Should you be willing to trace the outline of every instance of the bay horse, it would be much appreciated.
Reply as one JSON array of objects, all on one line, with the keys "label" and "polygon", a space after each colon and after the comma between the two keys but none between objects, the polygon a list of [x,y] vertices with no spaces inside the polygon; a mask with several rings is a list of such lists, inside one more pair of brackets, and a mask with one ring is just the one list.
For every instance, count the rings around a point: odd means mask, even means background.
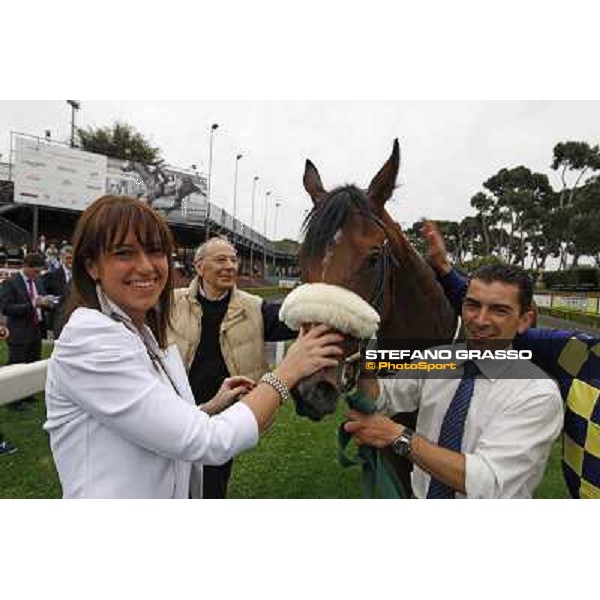
[{"label": "bay horse", "polygon": [[[303,224],[304,238],[298,255],[303,283],[324,282],[352,290],[372,305],[380,314],[380,326],[377,336],[378,348],[397,349],[401,340],[430,340],[430,345],[447,343],[453,339],[457,323],[456,316],[431,268],[406,239],[399,225],[384,207],[393,194],[400,165],[400,147],[396,138],[390,157],[364,190],[349,184],[326,192],[317,169],[310,160],[306,161],[303,183],[314,205]],[[326,369],[301,382],[294,391],[297,412],[316,420],[335,411],[341,388],[340,369]],[[392,461],[406,489],[410,489],[410,464],[405,459]],[[406,413],[394,418],[414,429],[416,413]],[[347,340],[344,349],[346,356],[357,351],[358,340]]]}]

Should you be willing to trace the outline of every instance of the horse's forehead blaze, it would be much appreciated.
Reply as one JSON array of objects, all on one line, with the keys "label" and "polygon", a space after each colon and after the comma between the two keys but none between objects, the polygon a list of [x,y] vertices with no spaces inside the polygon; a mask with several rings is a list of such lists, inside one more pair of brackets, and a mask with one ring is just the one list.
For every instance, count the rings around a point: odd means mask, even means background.
[{"label": "horse's forehead blaze", "polygon": [[321,263],[321,281],[326,281],[327,270],[330,264],[335,253],[336,246],[341,243],[343,235],[342,229],[338,229],[334,235],[332,242],[328,245],[322,260]]}]

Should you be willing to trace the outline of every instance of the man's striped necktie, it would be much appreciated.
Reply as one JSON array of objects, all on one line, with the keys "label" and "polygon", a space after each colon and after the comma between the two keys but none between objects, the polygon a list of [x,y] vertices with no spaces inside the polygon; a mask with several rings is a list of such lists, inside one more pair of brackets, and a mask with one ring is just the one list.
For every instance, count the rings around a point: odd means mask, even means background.
[{"label": "man's striped necktie", "polygon": [[[464,365],[462,378],[444,417],[438,442],[439,446],[461,453],[462,442],[466,420],[474,390],[475,378],[480,371],[477,365],[472,361],[466,361]],[[427,494],[427,498],[436,499],[451,499],[455,498],[455,492],[451,487],[432,477],[430,483]]]}]

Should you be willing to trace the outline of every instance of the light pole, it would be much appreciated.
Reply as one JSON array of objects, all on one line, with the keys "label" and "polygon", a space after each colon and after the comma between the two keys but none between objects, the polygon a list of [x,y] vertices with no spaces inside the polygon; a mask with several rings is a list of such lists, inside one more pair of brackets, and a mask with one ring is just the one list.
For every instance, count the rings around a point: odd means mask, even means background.
[{"label": "light pole", "polygon": [[71,107],[71,128],[70,145],[72,149],[75,144],[75,112],[81,108],[81,102],[77,100],[67,100],[67,102]]},{"label": "light pole", "polygon": [[220,126],[216,123],[211,125],[210,135],[209,152],[209,162],[208,185],[208,201],[212,200],[211,199],[211,189],[212,167],[213,143],[213,135],[215,130]]},{"label": "light pole", "polygon": [[274,228],[273,235],[273,239],[275,240],[277,236],[277,222],[278,210],[281,205],[281,201],[277,201],[275,204]]},{"label": "light pole", "polygon": [[237,182],[238,168],[239,160],[244,156],[241,154],[237,154],[235,161],[234,183],[233,198],[233,236],[235,241],[236,226],[237,204]]},{"label": "light pole", "polygon": [[250,238],[250,279],[253,280],[253,262],[254,230],[255,200],[256,186],[260,176],[254,176],[253,183],[252,193],[251,210]]},{"label": "light pole", "polygon": [[263,247],[263,278],[266,278],[266,254],[267,232],[267,216],[268,202],[268,198],[271,193],[270,191],[267,191],[265,195],[264,223],[263,232],[264,236]]},{"label": "light pole", "polygon": [[[278,210],[281,205],[281,201],[276,201],[275,205],[274,226],[273,240],[276,241],[275,240],[277,236],[277,220]],[[274,248],[273,253],[273,267],[274,275],[276,275],[276,251]]]}]

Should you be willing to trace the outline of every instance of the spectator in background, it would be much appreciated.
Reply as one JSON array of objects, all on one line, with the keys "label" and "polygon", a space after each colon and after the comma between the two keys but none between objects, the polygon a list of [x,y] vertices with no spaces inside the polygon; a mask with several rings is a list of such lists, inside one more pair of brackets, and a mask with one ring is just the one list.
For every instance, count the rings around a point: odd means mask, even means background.
[{"label": "spectator in background", "polygon": [[[278,320],[280,304],[265,302],[262,298],[239,290],[236,285],[239,264],[235,248],[225,238],[215,237],[200,245],[196,252],[195,259],[196,276],[187,288],[176,289],[169,335],[170,342],[176,342],[188,374],[190,384],[197,405],[202,405],[215,395],[226,378],[234,376],[245,376],[257,380],[267,371],[264,341],[277,341],[295,338],[297,334]],[[233,460],[219,466],[194,467],[192,474],[191,494],[195,499],[199,497],[217,499],[226,497]]]},{"label": "spectator in background", "polygon": [[[45,265],[44,257],[39,254],[32,253],[25,256],[23,269],[4,282],[0,299],[0,310],[6,317],[10,336],[7,343],[8,347],[8,365],[22,363],[31,363],[41,359],[41,345],[44,328],[43,310],[53,310],[53,305],[50,299],[45,294],[44,284],[39,276]],[[9,405],[12,410],[24,410],[24,403],[20,401]],[[24,401],[34,401],[35,397],[28,397]]]},{"label": "spectator in background", "polygon": [[172,257],[173,263],[173,287],[177,289],[178,288],[188,287],[190,281],[185,264],[179,260],[176,256]]},{"label": "spectator in background", "polygon": [[0,456],[10,455],[17,452],[18,448],[16,447],[6,440],[5,440],[2,432],[0,429]]},{"label": "spectator in background", "polygon": [[59,252],[55,244],[50,244],[45,253],[47,266],[50,271],[52,271],[60,268]]},{"label": "spectator in background", "polygon": [[[18,449],[5,439],[2,430],[0,430],[0,456],[12,454]],[[0,325],[0,341],[4,341],[9,337],[9,333],[8,329],[4,325]]]},{"label": "spectator in background", "polygon": [[69,245],[61,247],[60,254],[59,268],[48,272],[44,277],[44,283],[45,289],[48,294],[53,296],[55,307],[54,311],[47,313],[50,318],[50,325],[53,333],[54,339],[58,338],[64,324],[64,311],[66,299],[70,288],[71,276],[71,271],[73,256],[73,248]]}]

